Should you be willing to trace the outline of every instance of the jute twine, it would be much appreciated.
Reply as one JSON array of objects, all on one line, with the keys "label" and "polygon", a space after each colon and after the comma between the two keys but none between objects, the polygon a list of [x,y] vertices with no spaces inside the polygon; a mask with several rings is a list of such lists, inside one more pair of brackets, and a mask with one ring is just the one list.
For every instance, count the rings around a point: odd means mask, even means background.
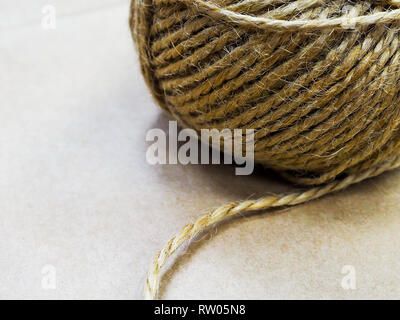
[{"label": "jute twine", "polygon": [[400,134],[398,128],[400,117],[400,91],[397,87],[400,76],[400,1],[396,0],[208,0],[132,0],[130,21],[133,36],[137,46],[143,74],[155,98],[162,108],[183,126],[195,129],[255,129],[255,161],[275,170],[294,183],[309,186],[306,191],[279,195],[269,195],[257,200],[230,203],[208,212],[192,223],[188,224],[161,249],[151,265],[145,285],[144,296],[148,299],[157,298],[160,271],[166,261],[182,244],[210,226],[230,216],[249,211],[299,204],[338,190],[396,167],[400,165]]}]

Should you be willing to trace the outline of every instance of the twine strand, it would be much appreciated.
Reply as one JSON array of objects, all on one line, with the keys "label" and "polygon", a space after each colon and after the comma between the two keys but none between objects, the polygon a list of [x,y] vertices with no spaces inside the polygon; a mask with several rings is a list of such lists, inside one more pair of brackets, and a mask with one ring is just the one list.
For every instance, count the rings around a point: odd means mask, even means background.
[{"label": "twine strand", "polygon": [[[200,0],[179,0],[189,5],[195,6],[198,11],[207,14],[215,19],[221,19],[225,21],[247,27],[255,27],[263,30],[284,32],[291,31],[301,31],[322,30],[327,29],[331,30],[344,29],[350,29],[366,27],[371,25],[384,24],[400,21],[400,8],[389,12],[380,12],[369,15],[350,18],[346,18],[342,17],[330,19],[300,20],[291,21],[267,18],[268,17],[255,17],[238,13],[219,7],[211,2]],[[398,7],[400,4],[398,0],[384,0],[385,3]],[[310,2],[313,0],[307,0]]]},{"label": "twine strand", "polygon": [[158,295],[160,279],[160,273],[168,258],[176,252],[185,241],[189,241],[208,228],[230,217],[241,213],[258,210],[264,210],[275,207],[291,206],[307,202],[346,188],[351,185],[380,174],[385,171],[393,169],[400,166],[400,157],[394,157],[381,165],[367,170],[363,173],[349,176],[342,180],[334,181],[326,185],[312,188],[303,192],[296,192],[288,194],[276,195],[269,195],[257,200],[249,200],[241,202],[235,202],[224,205],[199,217],[192,223],[187,224],[173,237],[168,242],[158,253],[151,264],[145,284],[144,289],[144,299],[149,300],[158,299]]}]

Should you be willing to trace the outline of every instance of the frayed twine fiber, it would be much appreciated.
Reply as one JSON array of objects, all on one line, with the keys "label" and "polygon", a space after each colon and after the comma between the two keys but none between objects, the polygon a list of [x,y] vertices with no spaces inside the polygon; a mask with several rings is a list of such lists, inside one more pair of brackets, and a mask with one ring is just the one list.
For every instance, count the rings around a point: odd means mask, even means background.
[{"label": "frayed twine fiber", "polygon": [[277,171],[292,182],[311,186],[305,191],[228,204],[208,212],[193,223],[188,224],[162,248],[151,265],[145,285],[144,294],[147,299],[157,298],[160,270],[168,258],[187,240],[192,238],[206,228],[230,216],[247,211],[299,204],[341,189],[400,165],[400,133],[398,129],[400,118],[400,91],[397,87],[400,76],[400,12],[398,0],[181,0],[132,0],[130,21],[133,37],[137,45],[143,74],[155,98],[165,111],[180,122],[182,126],[197,129],[255,129],[255,161]]}]

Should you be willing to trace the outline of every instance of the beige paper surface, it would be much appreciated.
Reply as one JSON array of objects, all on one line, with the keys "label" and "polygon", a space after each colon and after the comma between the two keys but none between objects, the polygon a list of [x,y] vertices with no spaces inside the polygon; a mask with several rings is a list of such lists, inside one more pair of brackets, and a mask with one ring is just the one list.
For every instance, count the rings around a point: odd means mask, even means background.
[{"label": "beige paper surface", "polygon": [[[180,165],[152,166],[146,162],[146,132],[153,128],[167,128],[169,122],[152,100],[141,76],[128,28],[128,0],[52,1],[57,11],[56,30],[44,30],[41,25],[42,9],[48,2],[3,0],[0,8],[0,298],[140,298],[147,267],[158,249],[185,223],[191,221],[207,209],[224,203],[292,189],[272,173],[259,170],[252,177],[236,177],[231,166]],[[162,298],[213,299],[235,298],[242,299],[315,298],[319,299],[400,298],[400,171],[394,171],[364,182],[345,191],[298,207],[250,215],[221,224],[193,243],[168,265],[162,286]],[[356,276],[356,289],[343,289],[342,282],[348,273],[346,266],[352,266]],[[45,285],[55,270],[55,289]]]}]

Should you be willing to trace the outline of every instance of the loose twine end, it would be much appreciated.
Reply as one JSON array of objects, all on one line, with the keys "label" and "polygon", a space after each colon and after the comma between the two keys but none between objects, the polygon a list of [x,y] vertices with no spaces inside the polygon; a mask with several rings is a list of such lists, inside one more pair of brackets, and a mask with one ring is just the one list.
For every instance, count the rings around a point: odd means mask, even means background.
[{"label": "loose twine end", "polygon": [[360,174],[355,175],[351,175],[341,180],[334,181],[325,185],[312,188],[303,192],[297,192],[275,196],[266,196],[257,200],[251,200],[235,203],[230,203],[220,207],[201,216],[194,222],[186,225],[173,237],[167,243],[158,253],[151,264],[145,284],[144,289],[144,299],[149,300],[153,300],[158,299],[160,280],[160,273],[168,258],[176,252],[185,241],[189,241],[201,232],[231,216],[246,212],[260,210],[264,210],[275,207],[292,206],[316,199],[328,194],[342,190],[351,185],[376,176],[388,170],[396,168],[400,166],[400,157],[393,157],[393,158],[376,167],[371,168]]}]

